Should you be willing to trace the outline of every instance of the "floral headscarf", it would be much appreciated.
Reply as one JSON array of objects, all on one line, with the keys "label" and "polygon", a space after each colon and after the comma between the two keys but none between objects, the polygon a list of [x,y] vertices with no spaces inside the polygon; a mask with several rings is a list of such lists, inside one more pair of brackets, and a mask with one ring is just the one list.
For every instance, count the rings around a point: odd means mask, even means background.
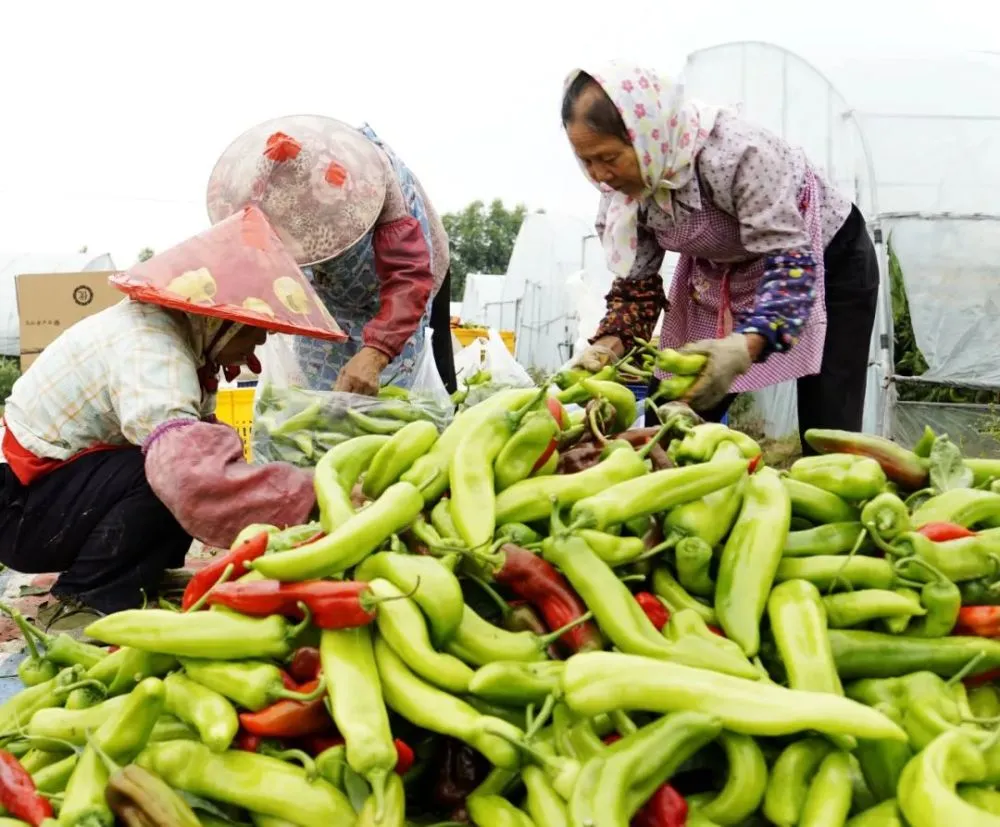
[{"label": "floral headscarf", "polygon": [[603,240],[609,269],[617,276],[628,276],[636,257],[638,214],[640,209],[652,202],[669,215],[674,215],[673,191],[686,186],[695,175],[695,159],[715,124],[719,109],[685,99],[682,88],[657,72],[626,63],[613,62],[595,71],[578,69],[571,73],[566,82],[567,88],[582,70],[595,79],[613,102],[621,115],[636,153],[646,186],[644,193],[638,198],[598,185],[610,198]]}]

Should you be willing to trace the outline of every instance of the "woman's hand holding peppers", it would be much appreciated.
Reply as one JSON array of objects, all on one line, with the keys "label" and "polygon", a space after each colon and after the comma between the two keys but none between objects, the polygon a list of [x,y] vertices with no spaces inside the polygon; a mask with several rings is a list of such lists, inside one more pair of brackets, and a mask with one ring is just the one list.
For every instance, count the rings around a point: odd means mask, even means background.
[{"label": "woman's hand holding peppers", "polygon": [[696,411],[709,410],[719,404],[729,392],[734,381],[749,370],[755,358],[760,352],[758,343],[753,340],[761,337],[734,333],[722,339],[706,339],[686,345],[681,352],[706,355],[708,359],[696,382],[686,394],[684,400]]}]

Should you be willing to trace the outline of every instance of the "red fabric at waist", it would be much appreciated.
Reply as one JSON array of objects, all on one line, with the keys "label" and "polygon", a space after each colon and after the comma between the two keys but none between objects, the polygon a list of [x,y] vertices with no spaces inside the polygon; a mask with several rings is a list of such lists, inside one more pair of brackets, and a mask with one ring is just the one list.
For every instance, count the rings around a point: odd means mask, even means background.
[{"label": "red fabric at waist", "polygon": [[3,455],[11,470],[23,486],[28,486],[42,477],[60,467],[82,456],[99,451],[112,450],[120,447],[106,444],[98,444],[85,449],[66,460],[60,460],[36,456],[21,445],[16,439],[6,421],[4,421],[5,428],[2,443]]}]

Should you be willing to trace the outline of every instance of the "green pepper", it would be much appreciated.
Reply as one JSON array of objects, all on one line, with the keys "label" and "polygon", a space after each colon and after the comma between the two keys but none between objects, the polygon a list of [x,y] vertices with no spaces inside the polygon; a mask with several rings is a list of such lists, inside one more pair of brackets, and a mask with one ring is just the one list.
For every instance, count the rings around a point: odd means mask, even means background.
[{"label": "green pepper", "polygon": [[513,410],[525,404],[537,395],[537,390],[516,388],[503,390],[458,415],[444,431],[430,451],[416,461],[410,469],[401,477],[401,481],[411,483],[421,491],[425,503],[436,502],[449,487],[449,469],[452,457],[458,445],[468,433],[478,430],[496,414]]},{"label": "green pepper", "polygon": [[369,415],[352,408],[347,408],[345,412],[349,420],[363,433],[373,435],[385,435],[390,436],[396,433],[404,427],[404,423],[398,420]]},{"label": "green pepper", "polygon": [[[663,521],[664,534],[669,538],[675,535],[697,537],[705,541],[710,547],[714,547],[723,541],[732,528],[741,507],[746,478],[742,478],[733,485],[714,492],[698,500],[680,505],[670,510]],[[723,441],[712,455],[711,462],[721,462],[742,458],[742,451],[733,441]]]},{"label": "green pepper", "polygon": [[[782,552],[784,557],[798,557],[818,555],[836,555],[851,551],[855,546],[864,529],[860,522],[845,522],[822,525],[807,529],[789,532]],[[870,543],[860,546],[859,551],[868,550]]]},{"label": "green pepper", "polygon": [[362,471],[367,468],[378,451],[389,441],[389,436],[369,435],[351,439],[325,453],[316,466],[314,474],[314,485],[323,533],[328,534],[354,516],[355,511],[351,499],[351,493]]},{"label": "green pepper", "polygon": [[320,646],[323,674],[328,676],[328,687],[332,716],[346,745],[346,758],[351,769],[366,779],[373,789],[376,822],[387,811],[394,812],[394,793],[386,784],[398,760],[375,662],[371,631],[367,626],[351,629],[323,631]]},{"label": "green pepper", "polygon": [[563,684],[565,702],[577,714],[591,717],[614,710],[642,710],[662,714],[678,710],[694,710],[717,716],[727,730],[752,735],[784,735],[811,729],[828,734],[842,734],[871,739],[906,740],[905,732],[882,714],[861,704],[832,694],[799,692],[758,680],[754,681],[665,661],[617,653],[591,652],[575,655],[567,661]]},{"label": "green pepper", "polygon": [[638,537],[623,537],[604,532],[587,529],[581,529],[579,535],[599,558],[612,567],[617,567],[629,564],[650,552],[642,538]]},{"label": "green pepper", "polygon": [[813,776],[824,759],[833,748],[829,741],[818,738],[805,738],[794,742],[783,750],[771,770],[763,803],[763,813],[776,827],[796,827],[799,822]]},{"label": "green pepper", "polygon": [[969,581],[963,581],[958,584],[962,595],[962,602],[964,606],[983,605],[1000,605],[1000,587],[996,586],[992,577]]},{"label": "green pepper", "polygon": [[498,455],[494,464],[494,471],[496,490],[501,491],[527,478],[540,468],[539,462],[544,463],[550,457],[559,433],[558,423],[548,410],[532,411],[524,420],[522,425],[504,446]]},{"label": "green pepper", "polygon": [[369,796],[358,815],[355,827],[406,827],[405,808],[405,790],[402,779],[397,775],[391,773],[387,780],[384,799],[381,803],[376,795]]},{"label": "green pepper", "polygon": [[175,673],[164,678],[166,711],[196,729],[202,742],[214,751],[222,751],[229,747],[239,728],[239,721],[233,706],[226,697],[192,680],[183,674]]},{"label": "green pepper", "polygon": [[176,741],[149,745],[136,759],[139,765],[161,777],[170,786],[181,791],[279,818],[293,816],[296,824],[306,827],[328,827],[333,824],[354,824],[356,815],[345,795],[321,778],[309,779],[304,769],[291,763],[264,755],[234,750],[214,754],[204,745],[188,741]]},{"label": "green pepper", "polygon": [[659,566],[653,570],[652,582],[653,590],[656,595],[673,615],[687,608],[695,611],[707,624],[718,625],[718,619],[714,609],[693,597],[677,582],[665,566]]},{"label": "green pepper", "polygon": [[793,515],[805,519],[814,524],[827,524],[843,522],[858,522],[860,515],[859,510],[836,495],[814,485],[799,481],[786,476],[782,481],[790,497]]},{"label": "green pepper", "polygon": [[556,395],[556,399],[563,404],[581,404],[591,397],[582,383],[587,380],[606,381],[614,381],[618,376],[614,365],[608,365],[597,372],[592,374],[587,372],[569,374],[564,377],[564,381],[571,376],[576,377],[576,381],[569,385]]},{"label": "green pepper", "polygon": [[431,511],[431,524],[435,531],[439,534],[442,539],[453,541],[457,544],[461,542],[458,535],[458,531],[451,516],[450,505],[450,499],[444,498],[435,505]]},{"label": "green pepper", "polygon": [[827,454],[800,458],[790,467],[789,474],[792,479],[813,485],[834,494],[848,501],[858,502],[871,499],[884,491],[887,484],[886,476],[880,465],[874,460],[849,454]]},{"label": "green pepper", "polygon": [[683,712],[666,716],[619,740],[605,751],[603,765],[592,791],[592,805],[595,825],[627,823],[660,786],[667,781],[682,764],[698,751],[720,735],[721,723],[717,718],[696,712]]},{"label": "green pepper", "polygon": [[701,816],[721,825],[734,825],[742,823],[756,811],[765,797],[768,783],[767,765],[761,749],[752,737],[723,731],[718,739],[724,750],[728,766],[725,787],[709,801],[698,806],[697,811]]},{"label": "green pepper", "polygon": [[162,677],[177,667],[177,660],[172,656],[125,646],[120,648],[89,669],[86,674],[87,680],[96,680],[106,685],[110,696],[127,693],[146,677]]},{"label": "green pepper", "polygon": [[629,388],[624,385],[611,381],[604,381],[590,378],[584,380],[580,383],[589,396],[595,399],[599,398],[607,400],[615,408],[615,418],[613,426],[613,432],[618,433],[626,430],[631,427],[637,418],[637,404],[635,396]]},{"label": "green pepper", "polygon": [[902,686],[902,726],[907,732],[912,746],[917,750],[923,749],[939,735],[961,724],[963,713],[951,689],[942,678],[930,672],[920,671],[895,680]]},{"label": "green pepper", "polygon": [[474,671],[453,655],[436,651],[431,640],[427,623],[416,602],[387,580],[377,577],[369,583],[372,593],[380,602],[376,618],[379,634],[386,639],[407,665],[423,679],[455,693],[466,693]]},{"label": "green pepper", "polygon": [[430,450],[439,437],[438,431],[434,424],[426,420],[417,420],[406,425],[398,431],[385,443],[379,449],[372,459],[364,477],[362,489],[365,495],[371,499],[377,498],[391,485],[397,482],[402,475],[422,456]]},{"label": "green pepper", "polygon": [[515,522],[510,522],[498,526],[496,534],[497,539],[503,538],[517,546],[524,547],[528,547],[541,542],[545,538],[541,534],[523,523]]},{"label": "green pepper", "polygon": [[710,461],[722,442],[730,441],[737,445],[744,459],[750,460],[761,455],[761,448],[755,440],[741,432],[733,430],[720,423],[706,423],[690,428],[681,440],[671,445],[671,458],[680,463],[704,463]]},{"label": "green pepper", "polygon": [[[118,612],[98,619],[87,627],[86,634],[92,638],[116,645],[178,657],[197,657],[235,660],[258,657],[282,658],[290,654],[290,627],[282,617],[251,618],[233,613],[184,613],[158,609],[146,610],[135,609]],[[295,552],[287,552],[272,557],[281,560]]]},{"label": "green pepper", "polygon": [[354,571],[354,579],[361,581],[380,579],[386,580],[403,593],[411,597],[423,612],[433,641],[439,648],[452,638],[461,623],[465,606],[461,585],[452,570],[433,557],[393,552],[380,552],[367,557]]},{"label": "green pepper", "polygon": [[675,547],[675,560],[679,582],[692,594],[703,597],[711,597],[715,590],[715,583],[710,574],[710,570],[713,559],[712,547],[702,539],[695,536],[682,538]]},{"label": "green pepper", "polygon": [[597,376],[581,368],[564,368],[554,375],[552,381],[560,390],[565,390],[585,379]]},{"label": "green pepper", "polygon": [[915,568],[931,575],[934,579],[921,588],[921,603],[926,610],[926,614],[910,624],[903,634],[914,637],[934,638],[943,637],[950,634],[956,625],[961,607],[961,593],[957,585],[928,563],[919,557],[900,559],[896,564],[896,568],[903,571]]},{"label": "green pepper", "polygon": [[54,678],[16,693],[0,705],[0,733],[11,733],[23,727],[37,711],[62,705],[65,688],[80,681],[84,673],[82,667],[77,666],[65,669]]},{"label": "green pepper", "polygon": [[[767,606],[771,628],[791,689],[844,695],[838,675],[829,641],[826,615],[821,596],[815,586],[805,580],[791,580],[776,586],[770,595]],[[853,739],[840,737],[837,742],[841,747],[851,749],[856,745]]]},{"label": "green pepper", "polygon": [[92,740],[80,756],[67,785],[60,811],[59,821],[61,825],[103,825],[111,827],[114,819],[105,799],[105,791],[110,773],[101,756],[103,752],[115,762],[130,763],[146,745],[152,729],[164,706],[165,692],[163,682],[156,678],[146,678],[127,697],[124,704],[93,733]]},{"label": "green pepper", "polygon": [[820,589],[839,587],[866,589],[890,589],[900,581],[889,561],[879,558],[859,556],[851,557],[831,555],[818,555],[809,557],[781,559],[775,577],[776,582],[783,582],[796,579],[807,580]]},{"label": "green pepper", "polygon": [[859,630],[830,630],[829,635],[840,679],[897,677],[921,670],[929,670],[947,679],[958,673],[974,658],[982,654],[972,674],[977,674],[1000,667],[1000,642],[978,637],[953,636],[935,639],[912,638]]},{"label": "green pepper", "polygon": [[530,523],[549,518],[552,510],[552,497],[556,498],[561,507],[568,507],[577,502],[590,497],[618,483],[648,474],[645,462],[638,452],[631,450],[612,451],[607,458],[596,465],[576,473],[551,477],[529,478],[513,485],[496,495],[496,520],[499,525],[510,523]]},{"label": "green pepper", "polygon": [[675,375],[659,380],[656,389],[650,398],[653,402],[657,402],[661,400],[671,401],[682,399],[698,380],[696,376]]},{"label": "green pepper", "polygon": [[484,422],[474,431],[466,433],[455,448],[449,467],[451,515],[461,540],[471,549],[487,548],[492,541],[497,525],[497,507],[494,495],[495,487],[494,463],[506,443],[519,428],[525,416],[541,401],[545,394],[544,388],[517,411],[495,414]]},{"label": "green pepper", "polygon": [[986,763],[980,749],[967,734],[959,730],[951,730],[937,738],[914,758],[903,771],[899,784],[898,803],[908,823],[914,827],[939,827],[943,825],[958,825],[976,827],[996,824],[996,818],[963,800],[957,793],[957,785],[961,783],[980,783],[986,778]]},{"label": "green pepper", "polygon": [[343,789],[343,781],[347,765],[345,744],[338,744],[328,748],[316,756],[314,763],[319,776],[339,789]]},{"label": "green pepper", "polygon": [[863,589],[856,591],[827,595],[822,598],[830,628],[847,628],[864,625],[876,619],[902,618],[908,622],[911,617],[923,617],[928,612],[921,604],[916,592],[908,590]]},{"label": "green pepper", "polygon": [[[894,553],[903,558],[916,557],[933,567],[949,580],[956,582],[979,579],[996,575],[997,569],[996,557],[1000,554],[1000,527],[981,531],[970,537],[938,542],[934,542],[918,532],[903,533],[893,544]],[[923,575],[922,579],[933,579]]]},{"label": "green pepper", "polygon": [[968,694],[969,703],[975,717],[982,718],[1000,718],[1000,691],[994,685],[985,684],[969,689]]},{"label": "green pepper", "polygon": [[85,744],[88,731],[95,730],[120,710],[127,700],[128,696],[117,696],[90,708],[79,710],[68,710],[61,708],[42,709],[33,714],[27,724],[27,733],[30,737],[41,740],[49,739],[81,746]]},{"label": "green pepper", "polygon": [[251,567],[266,577],[284,581],[297,581],[306,579],[326,577],[339,573],[357,564],[391,537],[407,528],[423,510],[424,500],[419,490],[407,482],[398,482],[388,488],[384,494],[361,510],[346,523],[320,539],[280,554],[267,554],[254,560]]},{"label": "green pepper", "polygon": [[[701,498],[708,494],[733,485],[745,475],[747,465],[744,460],[723,461],[658,471],[611,485],[600,492],[573,503],[570,514],[574,527],[602,530],[641,517],[646,517]],[[629,452],[616,451],[596,469],[611,461],[614,456]],[[558,497],[560,506],[567,505],[554,490],[551,495]]]},{"label": "green pepper", "polygon": [[656,367],[667,373],[685,376],[696,376],[702,371],[708,359],[704,354],[692,353],[684,353],[673,349],[667,348],[655,351],[655,361]]},{"label": "green pepper", "polygon": [[[748,661],[739,645],[712,631],[701,616],[695,610],[684,609],[672,613],[663,631],[663,635],[672,647],[671,661],[713,670],[752,680],[760,679],[760,673],[756,666]],[[709,660],[713,665],[709,667],[702,666]]]},{"label": "green pepper", "polygon": [[386,702],[389,708],[418,727],[462,740],[480,752],[496,766],[506,769],[517,769],[519,762],[515,748],[500,737],[487,731],[487,726],[511,733],[512,738],[520,739],[524,733],[505,722],[483,716],[465,702],[425,682],[413,673],[382,637],[378,636],[375,641],[375,656]]},{"label": "green pepper", "polygon": [[33,634],[31,626],[19,611],[0,604],[0,610],[14,621],[19,630],[27,648],[27,657],[18,664],[16,672],[23,685],[27,687],[33,687],[51,680],[55,678],[59,671],[57,664],[40,651]]},{"label": "green pepper", "polygon": [[530,765],[523,768],[521,775],[526,791],[525,809],[536,825],[545,825],[545,827],[570,827],[566,803],[562,797],[558,795],[543,770],[536,766]]},{"label": "green pepper", "polygon": [[906,827],[902,815],[895,798],[891,798],[859,814],[848,821],[846,827]]},{"label": "green pepper", "polygon": [[[884,801],[895,797],[900,775],[913,756],[913,751],[909,743],[879,740],[859,739],[857,754],[862,773],[871,792],[877,801]],[[845,689],[847,696],[876,708],[901,727],[903,723],[902,707],[906,704],[904,687],[899,681],[877,680],[861,680],[848,685]]]},{"label": "green pepper", "polygon": [[861,522],[864,527],[882,548],[886,549],[885,543],[894,541],[897,537],[911,530],[910,516],[906,504],[894,494],[886,492],[875,497],[864,506],[861,513]]},{"label": "green pepper", "polygon": [[58,762],[64,758],[64,754],[60,752],[37,749],[32,749],[19,759],[22,766],[28,774],[33,774],[41,770]]},{"label": "green pepper", "polygon": [[273,664],[253,661],[233,662],[186,658],[181,660],[185,672],[191,679],[231,700],[251,712],[256,712],[282,699],[309,701],[314,700],[325,692],[325,687],[318,687],[317,692],[303,693],[286,689],[280,669]]},{"label": "green pepper", "polygon": [[1000,816],[1000,792],[983,787],[962,785],[957,790],[959,796],[962,800],[978,809],[996,816]]},{"label": "green pepper", "polygon": [[762,468],[747,480],[741,511],[722,553],[715,596],[715,608],[722,628],[730,639],[738,643],[749,658],[757,654],[760,642],[759,627],[771,588],[781,564],[794,561],[780,561],[787,534],[790,515],[790,500],[778,474],[771,468]]},{"label": "green pepper", "polygon": [[960,489],[956,488],[943,492],[923,502],[912,514],[912,524],[917,528],[930,522],[945,522],[968,527],[981,524],[991,527],[1000,526],[1000,494],[976,489]]},{"label": "green pepper", "polygon": [[530,703],[540,704],[550,695],[559,692],[564,665],[561,661],[545,661],[533,663],[503,661],[486,664],[478,669],[470,682],[469,692],[491,702],[521,705],[526,705]]},{"label": "green pepper", "polygon": [[535,827],[534,823],[529,816],[502,797],[497,795],[472,795],[466,801],[466,808],[474,823],[480,827]]},{"label": "green pepper", "polygon": [[67,786],[79,761],[79,754],[74,753],[64,757],[59,761],[32,773],[32,778],[38,792],[51,795],[64,793]]},{"label": "green pepper", "polygon": [[286,419],[280,424],[269,429],[269,436],[291,435],[298,431],[307,431],[314,430],[320,422],[320,415],[322,411],[322,401],[316,400],[307,405],[304,409]]},{"label": "green pepper", "polygon": [[558,515],[553,513],[555,533],[543,545],[543,557],[560,570],[593,613],[600,628],[619,650],[652,658],[672,660],[703,668],[719,670],[750,678],[756,678],[756,671],[746,658],[707,645],[679,645],[659,633],[628,589],[609,567],[595,555],[581,538],[572,534],[560,534]]},{"label": "green pepper", "polygon": [[[888,617],[881,620],[881,624],[887,632],[896,635],[901,635],[909,625],[911,618],[910,616],[903,615],[894,617]],[[920,594],[917,590],[907,587],[899,587],[891,590],[911,602],[920,603]],[[921,604],[921,611],[926,611]]]},{"label": "green pepper", "polygon": [[853,789],[851,775],[849,752],[835,751],[826,756],[820,765],[810,785],[799,822],[799,827],[844,827],[850,811]]},{"label": "green pepper", "polygon": [[149,743],[173,740],[199,740],[199,736],[196,731],[172,715],[164,714],[157,721],[149,738]]}]

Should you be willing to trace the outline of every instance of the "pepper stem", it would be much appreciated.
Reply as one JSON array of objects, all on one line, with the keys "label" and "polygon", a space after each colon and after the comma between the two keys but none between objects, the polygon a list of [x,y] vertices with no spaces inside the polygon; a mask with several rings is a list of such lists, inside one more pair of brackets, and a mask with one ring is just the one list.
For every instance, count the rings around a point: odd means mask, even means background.
[{"label": "pepper stem", "polygon": [[614,710],[609,713],[609,717],[613,723],[614,727],[623,738],[633,734],[638,731],[638,727],[628,716],[623,710]]},{"label": "pepper stem", "polygon": [[365,774],[365,778],[370,785],[375,802],[374,823],[378,824],[382,822],[385,806],[385,793],[389,772],[381,768],[376,768]]},{"label": "pepper stem", "polygon": [[104,683],[95,679],[85,679],[65,686],[59,687],[54,690],[54,694],[58,697],[69,694],[78,689],[93,689],[100,697],[105,697],[107,693],[107,688]]},{"label": "pepper stem", "polygon": [[567,632],[589,621],[593,618],[593,611],[588,611],[577,618],[557,629],[543,636],[537,637],[536,644],[542,652],[555,642]]},{"label": "pepper stem", "polygon": [[536,395],[533,397],[520,408],[508,414],[509,421],[513,430],[517,429],[526,415],[534,409],[548,395],[548,388],[546,386],[539,389]]},{"label": "pepper stem", "polygon": [[190,613],[200,610],[205,605],[212,590],[219,585],[228,581],[232,576],[235,570],[234,565],[229,562],[215,583],[200,596],[185,612]]},{"label": "pepper stem", "polygon": [[313,780],[318,777],[318,773],[315,762],[307,753],[299,749],[279,749],[266,745],[262,745],[260,753],[271,757],[290,762],[294,761],[300,763],[305,771],[309,780]]},{"label": "pepper stem", "polygon": [[468,579],[480,587],[483,591],[497,606],[500,610],[503,618],[509,617],[512,611],[509,604],[492,586],[480,577],[473,575],[469,575]]},{"label": "pepper stem", "polygon": [[41,656],[36,643],[40,643],[46,648],[50,647],[54,638],[33,625],[16,609],[0,602],[0,612],[5,614],[13,620],[24,638],[32,659],[40,660]]},{"label": "pepper stem", "polygon": [[897,560],[893,565],[894,570],[901,573],[904,566],[912,563],[934,575],[938,582],[947,583],[953,582],[935,566],[922,558],[918,557],[914,555]]},{"label": "pepper stem", "polygon": [[672,426],[670,421],[666,422],[659,429],[641,449],[637,452],[642,459],[646,459],[653,449],[662,439],[668,433]]},{"label": "pepper stem", "polygon": [[93,737],[91,731],[87,730],[85,737],[87,746],[91,748],[105,767],[110,776],[122,769],[100,746]]},{"label": "pepper stem", "polygon": [[601,428],[601,423],[598,422],[599,405],[588,405],[586,412],[587,423],[590,431],[599,444],[606,445],[608,441]]},{"label": "pepper stem", "polygon": [[[866,534],[865,528],[859,534],[853,546],[849,552],[840,568],[835,574],[827,591],[827,594],[831,594],[839,580],[847,580],[843,577],[843,573],[860,549],[864,541]],[[853,591],[853,584],[850,584],[852,588]]]},{"label": "pepper stem", "polygon": [[548,722],[556,705],[556,698],[554,693],[548,695],[537,715],[533,716],[532,720],[525,735],[526,739],[533,738]]},{"label": "pepper stem", "polygon": [[913,508],[911,504],[919,498],[928,496],[932,496],[936,494],[936,489],[932,488],[925,488],[917,491],[908,496],[904,502],[908,510],[912,512]]},{"label": "pepper stem", "polygon": [[292,700],[304,702],[310,702],[318,700],[326,691],[326,683],[325,676],[321,676],[316,687],[311,692],[302,692],[294,690],[290,690],[283,687],[279,690],[269,693],[277,700]]},{"label": "pepper stem", "polygon": [[302,620],[290,628],[287,633],[288,639],[294,639],[303,633],[311,623],[313,615],[312,609],[305,603],[300,601],[296,604],[303,614]]},{"label": "pepper stem", "polygon": [[678,534],[673,534],[659,544],[645,551],[629,563],[637,563],[656,556],[674,547],[683,537]]},{"label": "pepper stem", "polygon": [[953,686],[962,681],[971,674],[976,667],[985,657],[985,652],[979,652],[958,672],[946,681],[946,686]]},{"label": "pepper stem", "polygon": [[160,608],[169,611],[178,613],[182,611],[179,606],[163,597],[159,597],[157,603]]},{"label": "pepper stem", "polygon": [[[419,589],[421,580],[420,576],[417,576],[415,584],[408,592],[397,595],[392,595],[381,597],[368,596],[364,593],[358,598],[362,608],[365,612],[371,614],[380,604],[411,598],[416,594]],[[299,606],[302,611],[308,611],[308,606],[304,603],[300,601]]]}]

